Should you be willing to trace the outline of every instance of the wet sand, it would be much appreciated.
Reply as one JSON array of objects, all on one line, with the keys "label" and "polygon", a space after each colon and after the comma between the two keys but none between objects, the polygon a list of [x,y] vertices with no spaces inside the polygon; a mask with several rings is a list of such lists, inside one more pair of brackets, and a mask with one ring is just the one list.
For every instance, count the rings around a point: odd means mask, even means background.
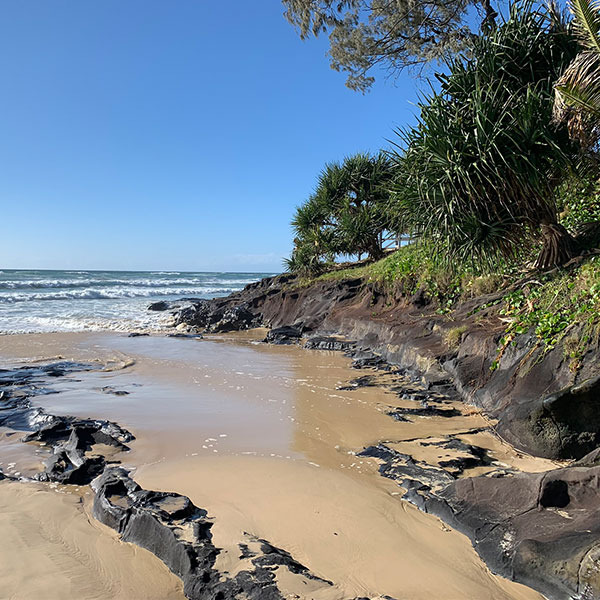
[{"label": "wet sand", "polygon": [[119,541],[116,533],[97,522],[90,514],[90,493],[82,488],[81,494],[68,486],[58,490],[42,484],[2,482],[0,486],[0,530],[3,534],[0,552],[0,567],[1,597],[13,600],[43,599],[48,600],[83,599],[90,600],[112,598],[123,600],[141,599],[156,600],[184,600],[181,581],[171,573],[163,563],[146,550]]},{"label": "wet sand", "polygon": [[[362,373],[349,368],[349,361],[339,354],[257,344],[254,333],[203,340],[157,337],[129,338],[112,334],[38,334],[0,337],[0,357],[6,364],[59,357],[109,364],[112,370],[87,373],[56,383],[63,392],[35,399],[51,413],[112,419],[137,435],[131,452],[123,457],[124,465],[135,469],[134,477],[143,487],[186,494],[214,518],[214,543],[223,549],[217,565],[230,573],[240,568],[238,543],[248,540],[247,532],[283,548],[319,576],[334,582],[335,586],[320,586],[295,577],[281,583],[289,593],[304,598],[333,600],[386,594],[399,599],[494,600],[540,600],[539,593],[491,574],[473,550],[467,538],[399,499],[401,488],[377,474],[378,462],[355,456],[357,451],[381,440],[422,460],[435,460],[448,452],[420,442],[484,427],[488,424],[474,409],[456,404],[462,415],[452,418],[430,417],[397,423],[386,414],[387,408],[410,404],[378,386],[345,391],[336,389]],[[553,463],[521,455],[487,432],[466,433],[460,438],[485,447],[497,462],[526,470],[552,469]],[[10,443],[12,461],[19,467],[18,445]],[[17,564],[28,565],[31,558],[24,549]],[[109,583],[114,575],[107,570]]]}]

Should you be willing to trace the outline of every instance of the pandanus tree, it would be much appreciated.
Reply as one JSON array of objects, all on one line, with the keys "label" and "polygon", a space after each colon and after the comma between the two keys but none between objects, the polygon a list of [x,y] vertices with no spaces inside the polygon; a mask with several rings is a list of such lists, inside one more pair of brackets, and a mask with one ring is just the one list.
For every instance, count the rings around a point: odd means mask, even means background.
[{"label": "pandanus tree", "polygon": [[388,202],[393,171],[391,162],[384,153],[374,156],[359,154],[348,157],[341,163],[328,163],[319,176],[314,194],[298,208],[292,222],[295,235],[295,248],[291,258],[286,261],[288,269],[296,271],[302,270],[317,271],[324,261],[331,261],[342,255],[366,255],[375,259],[382,256],[382,233],[388,229],[390,220],[386,209]]},{"label": "pandanus tree", "polygon": [[560,264],[572,257],[576,250],[575,240],[558,222],[554,189],[567,172],[575,149],[564,127],[556,125],[552,119],[554,82],[576,54],[575,40],[543,9],[534,9],[532,3],[518,3],[511,6],[508,18],[474,42],[472,53],[451,61],[447,73],[437,75],[442,89],[420,104],[420,114],[417,127],[400,133],[402,151],[397,152],[395,161],[401,174],[395,197],[414,232],[440,241],[439,247],[455,257],[493,263],[499,255],[508,256],[515,254],[526,240],[541,236],[541,251],[536,263],[539,268]]},{"label": "pandanus tree", "polygon": [[569,6],[574,18],[570,25],[580,44],[581,51],[567,67],[556,84],[555,117],[558,122],[566,123],[573,138],[577,139],[586,148],[595,147],[600,137],[600,2],[591,0],[571,0]]}]

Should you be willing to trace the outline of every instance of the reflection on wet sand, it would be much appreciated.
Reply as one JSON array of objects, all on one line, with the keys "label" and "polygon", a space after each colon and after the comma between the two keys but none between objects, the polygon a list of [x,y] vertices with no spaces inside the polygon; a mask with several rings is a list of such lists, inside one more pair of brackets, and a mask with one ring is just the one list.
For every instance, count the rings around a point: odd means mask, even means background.
[{"label": "reflection on wet sand", "polygon": [[[457,417],[417,417],[399,423],[386,414],[390,407],[412,406],[384,387],[372,386],[348,390],[338,390],[359,373],[349,368],[347,359],[338,354],[256,344],[253,333],[198,341],[160,337],[130,338],[107,334],[12,336],[0,349],[7,358],[27,358],[59,355],[78,360],[95,360],[132,365],[125,369],[81,375],[57,386],[63,391],[39,400],[49,412],[112,419],[133,432],[137,438],[123,462],[136,470],[135,479],[145,488],[185,493],[214,518],[214,543],[224,549],[217,561],[221,569],[233,572],[239,568],[239,542],[247,532],[285,549],[316,574],[335,583],[335,587],[303,589],[307,582],[283,581],[289,592],[303,598],[342,599],[386,594],[399,599],[540,599],[539,594],[491,574],[475,553],[467,539],[399,499],[400,488],[377,474],[377,461],[355,455],[364,447],[383,440],[421,460],[436,461],[449,453],[428,443],[462,431],[464,440],[487,448],[491,459],[520,468],[544,470],[553,464],[520,456],[484,429],[489,425],[478,413],[456,403]],[[390,384],[389,375],[381,375],[381,383]]]}]

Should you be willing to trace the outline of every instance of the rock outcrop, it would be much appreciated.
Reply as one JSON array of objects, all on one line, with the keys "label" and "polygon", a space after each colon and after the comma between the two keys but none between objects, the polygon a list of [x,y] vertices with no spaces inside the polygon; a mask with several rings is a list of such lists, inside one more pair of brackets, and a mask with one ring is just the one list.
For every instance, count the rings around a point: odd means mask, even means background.
[{"label": "rock outcrop", "polygon": [[[294,275],[280,275],[254,283],[228,297],[201,301],[174,312],[174,325],[186,324],[191,328],[215,332],[263,326],[273,329],[265,341],[290,343],[296,340],[297,335],[282,335],[278,332],[300,331],[309,348],[353,350],[354,367],[383,367],[388,363],[416,369],[432,384],[451,380],[465,400],[481,408],[491,417],[498,420],[498,432],[513,445],[530,453],[549,458],[581,458],[600,442],[600,388],[598,355],[587,356],[578,374],[571,373],[561,345],[544,354],[530,334],[520,334],[498,359],[498,343],[505,326],[498,317],[497,306],[479,309],[498,301],[498,296],[490,295],[466,301],[454,311],[451,322],[432,308],[410,298],[396,297],[361,278],[318,280],[310,286],[300,286]],[[444,341],[446,330],[460,325],[464,330],[458,347],[450,349]],[[340,336],[345,340],[356,340],[344,347],[335,339]]]},{"label": "rock outcrop", "polygon": [[91,484],[96,493],[93,510],[95,518],[118,532],[124,541],[131,542],[150,551],[161,559],[183,581],[185,596],[191,600],[219,600],[239,598],[250,600],[284,600],[277,584],[276,572],[279,568],[319,582],[326,587],[332,586],[331,582],[318,578],[285,551],[274,546],[267,541],[249,536],[245,543],[240,543],[240,555],[248,565],[234,576],[228,576],[214,568],[219,549],[212,542],[211,528],[213,524],[206,511],[197,507],[186,497],[178,494],[144,490],[130,478],[123,468],[113,468],[106,471]]},{"label": "rock outcrop", "polygon": [[[446,469],[424,464],[381,444],[365,449],[360,455],[380,459],[380,474],[399,482],[406,491],[403,497],[424,511],[438,516],[471,539],[475,548],[493,571],[537,589],[550,598],[560,600],[594,600],[600,597],[600,466],[573,466],[542,473],[515,473],[458,479]],[[469,448],[474,465],[486,460],[480,449]]]},{"label": "rock outcrop", "polygon": [[[582,459],[578,464],[541,474],[497,470],[492,476],[463,477],[465,470],[489,462],[485,450],[469,444],[460,448],[460,458],[432,468],[383,444],[364,449],[363,455],[381,460],[381,474],[396,480],[406,489],[405,498],[469,535],[474,546],[494,571],[533,587],[554,600],[588,600],[600,598],[600,478],[600,386],[598,354],[587,353],[577,374],[571,373],[561,344],[546,353],[530,333],[519,334],[500,355],[497,348],[506,324],[500,320],[497,307],[500,296],[489,295],[467,301],[454,310],[451,321],[435,312],[422,293],[410,298],[398,297],[362,279],[322,280],[303,287],[291,276],[281,276],[260,281],[233,295],[202,305],[204,316],[242,306],[252,314],[243,327],[257,324],[273,328],[266,341],[297,340],[296,336],[279,336],[276,332],[292,328],[307,337],[306,348],[345,351],[353,358],[353,366],[362,369],[387,369],[390,363],[409,369],[427,390],[454,388],[464,400],[479,407],[497,423],[496,431],[514,446],[538,456],[557,459]],[[454,409],[432,401],[430,393],[413,393],[419,407],[390,409],[389,416],[401,420],[430,415],[454,417]],[[449,348],[445,333],[452,328],[461,328],[457,346]],[[372,385],[367,374],[343,389]],[[176,323],[187,322],[185,313],[175,314]],[[457,440],[444,440],[438,443],[457,444]],[[339,338],[356,342],[337,343]]]},{"label": "rock outcrop", "polygon": [[[280,569],[317,583],[324,588],[332,587],[332,583],[313,574],[284,550],[248,534],[239,543],[240,557],[246,564],[233,577],[215,568],[215,561],[220,551],[212,542],[211,529],[213,522],[204,510],[195,506],[188,498],[178,494],[144,490],[131,478],[126,470],[117,466],[119,454],[129,450],[127,444],[135,439],[131,433],[110,421],[52,415],[33,405],[31,399],[36,396],[57,392],[52,386],[52,380],[69,374],[91,370],[92,364],[62,362],[45,365],[0,371],[0,425],[24,432],[21,442],[36,444],[47,451],[44,469],[28,478],[33,480],[77,485],[90,484],[96,493],[93,511],[95,518],[117,531],[124,540],[149,550],[162,560],[183,581],[185,596],[191,600],[220,600],[239,598],[250,600],[285,600],[276,578]],[[0,479],[16,479],[0,472]]]},{"label": "rock outcrop", "polygon": [[32,477],[40,481],[52,481],[60,483],[87,484],[105,469],[107,462],[106,456],[92,452],[97,444],[112,447],[117,451],[129,451],[127,444],[135,439],[133,435],[115,423],[105,420],[81,419],[70,416],[58,416],[49,414],[41,408],[33,405],[30,398],[56,392],[51,386],[52,379],[75,373],[91,370],[92,365],[82,363],[60,362],[45,365],[8,370],[0,370],[0,425],[24,432],[23,442],[33,442],[44,445],[47,452],[44,469]]}]

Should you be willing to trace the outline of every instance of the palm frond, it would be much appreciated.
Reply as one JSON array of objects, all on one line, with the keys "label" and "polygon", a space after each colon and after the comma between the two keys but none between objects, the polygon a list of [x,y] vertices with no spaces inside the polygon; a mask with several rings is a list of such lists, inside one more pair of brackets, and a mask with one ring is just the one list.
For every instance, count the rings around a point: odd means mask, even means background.
[{"label": "palm frond", "polygon": [[582,45],[587,49],[600,53],[600,0],[569,0],[569,7],[575,18],[573,23],[573,27]]}]

